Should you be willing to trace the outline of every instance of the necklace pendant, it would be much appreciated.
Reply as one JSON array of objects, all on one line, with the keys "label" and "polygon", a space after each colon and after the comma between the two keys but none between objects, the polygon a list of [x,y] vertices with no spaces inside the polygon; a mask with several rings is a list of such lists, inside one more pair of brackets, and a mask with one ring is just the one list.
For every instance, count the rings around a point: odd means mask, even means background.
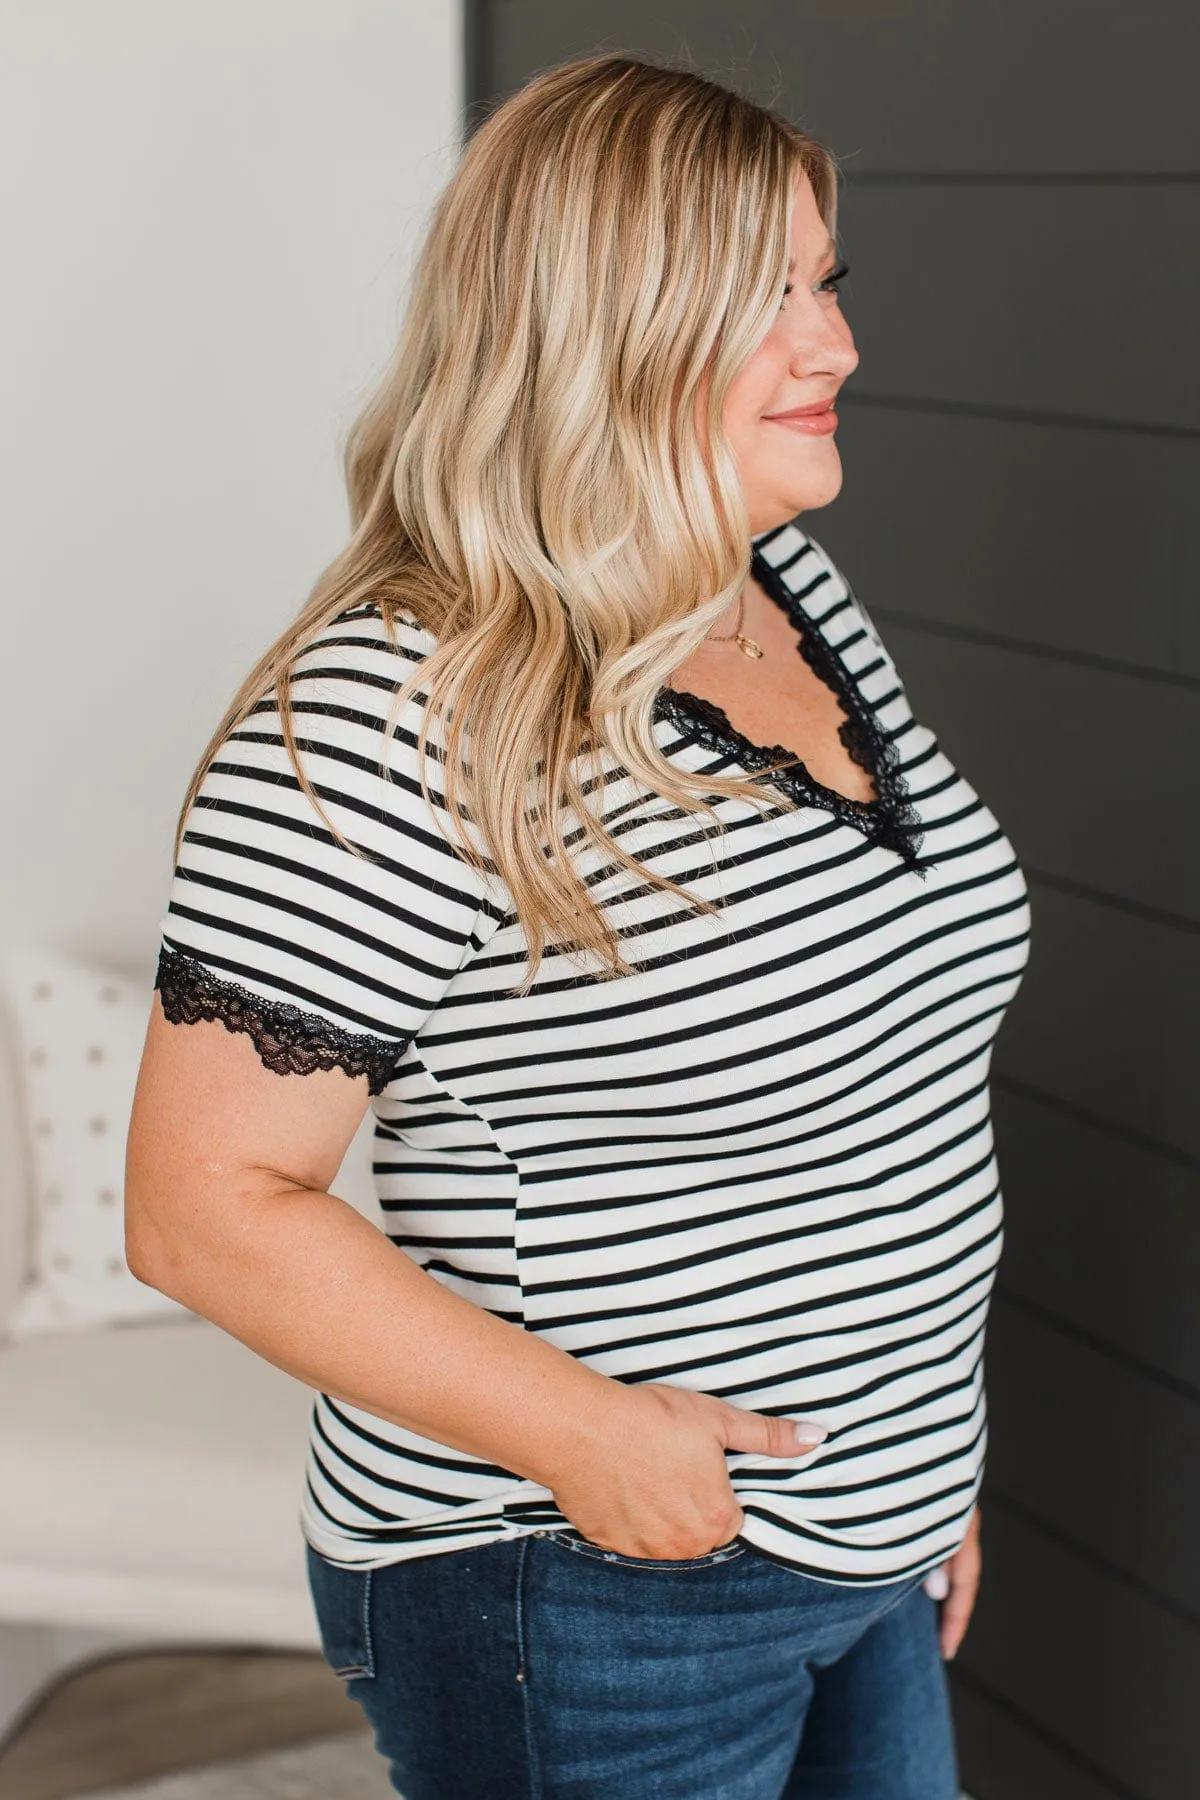
[{"label": "necklace pendant", "polygon": [[747,657],[753,659],[761,659],[765,653],[758,643],[739,633],[735,636],[736,647]]}]

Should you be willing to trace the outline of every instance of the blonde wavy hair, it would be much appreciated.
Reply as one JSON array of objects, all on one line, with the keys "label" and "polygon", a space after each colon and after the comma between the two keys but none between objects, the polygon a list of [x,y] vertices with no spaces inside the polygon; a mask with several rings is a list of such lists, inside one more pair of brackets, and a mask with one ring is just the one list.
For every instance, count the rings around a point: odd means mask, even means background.
[{"label": "blonde wavy hair", "polygon": [[587,799],[605,746],[632,777],[686,812],[717,818],[709,797],[729,794],[772,805],[758,782],[685,773],[663,755],[652,737],[654,697],[740,592],[750,570],[749,521],[722,415],[730,382],[767,333],[784,293],[795,180],[807,176],[823,220],[836,236],[837,165],[829,150],[774,112],[688,69],[608,53],[546,69],[503,103],[476,129],[437,204],[414,272],[406,320],[388,372],[350,429],[344,456],[353,533],[291,624],[251,670],[205,750],[180,812],[176,855],[188,809],[221,742],[271,690],[300,785],[343,846],[366,855],[330,823],[298,759],[289,694],[293,664],[339,612],[374,601],[392,633],[400,616],[432,632],[438,643],[399,691],[384,733],[417,686],[428,692],[417,746],[425,795],[430,751],[462,855],[506,883],[529,945],[528,991],[547,944],[596,955],[605,975],[628,973],[617,936],[568,846],[593,845],[607,871],[622,867],[705,912],[712,905],[637,861],[606,829]]}]

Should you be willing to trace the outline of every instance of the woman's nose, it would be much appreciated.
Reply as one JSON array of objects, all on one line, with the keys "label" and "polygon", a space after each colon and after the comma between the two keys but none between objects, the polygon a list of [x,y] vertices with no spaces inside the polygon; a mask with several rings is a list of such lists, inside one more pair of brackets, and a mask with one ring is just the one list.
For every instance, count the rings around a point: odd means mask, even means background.
[{"label": "woman's nose", "polygon": [[843,380],[853,373],[859,362],[859,355],[848,325],[842,320],[823,320],[824,328],[798,337],[790,364],[790,373],[799,380],[819,374],[834,374]]}]

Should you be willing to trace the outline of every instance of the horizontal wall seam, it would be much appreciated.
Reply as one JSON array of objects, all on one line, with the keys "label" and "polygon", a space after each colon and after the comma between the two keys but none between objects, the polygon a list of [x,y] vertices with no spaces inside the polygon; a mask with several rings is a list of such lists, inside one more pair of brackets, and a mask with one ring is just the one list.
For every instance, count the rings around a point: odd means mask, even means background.
[{"label": "horizontal wall seam", "polygon": [[873,600],[871,604],[872,615],[884,623],[942,638],[1070,664],[1200,692],[1200,676],[1107,657],[1091,652],[942,621],[888,606]]},{"label": "horizontal wall seam", "polygon": [[1034,868],[1027,862],[1022,863],[1029,882],[1105,907],[1115,909],[1155,924],[1195,935],[1200,933],[1200,922],[1183,915],[1077,881],[1073,878],[1056,875]]},{"label": "horizontal wall seam", "polygon": [[860,406],[1020,423],[1195,441],[1200,438],[1200,427],[1162,422],[1129,420],[1099,415],[1085,415],[972,401],[954,401],[922,396],[893,394],[845,389],[838,396],[838,405]]},{"label": "horizontal wall seam", "polygon": [[1160,1156],[1192,1172],[1200,1172],[1200,1157],[1147,1133],[1119,1124],[1076,1103],[1003,1073],[993,1073],[991,1085],[1069,1117],[1147,1152]]},{"label": "horizontal wall seam", "polygon": [[849,186],[1068,186],[1091,187],[1116,186],[1183,186],[1200,184],[1200,170],[1160,171],[1000,171],[858,170],[842,165],[842,172]]},{"label": "horizontal wall seam", "polygon": [[952,1685],[960,1684],[973,1692],[1063,1759],[1088,1776],[1119,1800],[1149,1800],[1146,1796],[1114,1780],[1112,1776],[1077,1747],[1044,1725],[1024,1709],[962,1663],[961,1658],[953,1660],[949,1670]]},{"label": "horizontal wall seam", "polygon": [[1143,1359],[1049,1308],[1028,1299],[1005,1283],[997,1283],[994,1288],[994,1298],[1035,1320],[1044,1327],[1111,1361],[1177,1397],[1200,1406],[1200,1386]]},{"label": "horizontal wall seam", "polygon": [[1001,1490],[988,1488],[986,1483],[981,1507],[994,1506],[1008,1513],[1066,1554],[1087,1564],[1097,1572],[1196,1631],[1200,1633],[1200,1614],[1104,1556]]}]

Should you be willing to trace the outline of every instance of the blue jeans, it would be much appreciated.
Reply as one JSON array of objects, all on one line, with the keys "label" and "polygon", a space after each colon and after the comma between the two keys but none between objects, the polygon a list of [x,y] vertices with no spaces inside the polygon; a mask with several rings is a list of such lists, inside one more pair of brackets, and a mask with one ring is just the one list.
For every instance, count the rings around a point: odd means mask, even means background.
[{"label": "blue jeans", "polygon": [[306,1546],[310,1586],[326,1659],[362,1707],[397,1791],[408,1800],[958,1800],[959,1788],[944,1666],[937,1641],[936,1607],[916,1576],[880,1586],[856,1587],[811,1580],[738,1541],[683,1563],[616,1557],[567,1530],[528,1535],[366,1570],[342,1569]]}]

